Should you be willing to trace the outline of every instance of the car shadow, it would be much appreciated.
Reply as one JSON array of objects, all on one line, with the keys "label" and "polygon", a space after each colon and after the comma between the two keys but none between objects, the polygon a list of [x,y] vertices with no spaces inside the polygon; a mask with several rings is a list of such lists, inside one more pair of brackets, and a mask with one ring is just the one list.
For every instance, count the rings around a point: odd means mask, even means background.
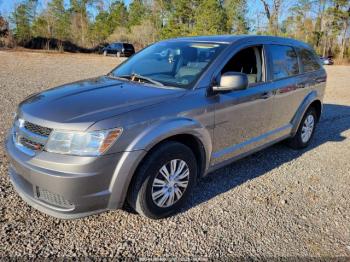
[{"label": "car shadow", "polygon": [[238,186],[248,181],[259,177],[283,164],[291,161],[303,155],[305,152],[310,151],[319,146],[331,141],[334,142],[343,142],[346,138],[341,133],[350,129],[350,106],[333,104],[324,104],[323,113],[312,141],[308,148],[301,150],[293,150],[287,146],[282,142],[230,164],[211,173],[199,181],[188,203],[181,212],[184,212]]}]

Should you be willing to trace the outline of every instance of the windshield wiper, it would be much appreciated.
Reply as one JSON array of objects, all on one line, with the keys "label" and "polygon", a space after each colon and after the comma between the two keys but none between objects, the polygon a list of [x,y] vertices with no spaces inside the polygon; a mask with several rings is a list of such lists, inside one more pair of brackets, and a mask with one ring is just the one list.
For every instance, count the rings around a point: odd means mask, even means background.
[{"label": "windshield wiper", "polygon": [[108,73],[107,76],[110,78],[117,79],[121,79],[130,80],[129,77],[123,76],[125,77],[121,76],[116,76],[112,73]]},{"label": "windshield wiper", "polygon": [[140,75],[135,73],[128,75],[123,75],[117,76],[112,73],[108,73],[107,76],[111,78],[118,79],[125,79],[131,81],[135,81],[135,79],[145,80],[146,81],[155,85],[160,86],[164,86],[164,84],[162,83],[145,76]]},{"label": "windshield wiper", "polygon": [[125,78],[128,79],[132,81],[136,81],[134,80],[136,79],[144,80],[155,85],[160,86],[164,86],[164,84],[155,80],[154,80],[151,78],[134,73],[129,75],[122,75],[117,77],[121,78]]}]

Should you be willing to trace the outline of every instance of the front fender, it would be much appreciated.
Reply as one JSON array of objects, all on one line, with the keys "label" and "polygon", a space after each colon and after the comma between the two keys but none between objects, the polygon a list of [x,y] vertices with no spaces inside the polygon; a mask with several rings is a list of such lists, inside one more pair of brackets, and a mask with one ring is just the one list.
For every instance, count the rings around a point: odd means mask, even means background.
[{"label": "front fender", "polygon": [[212,150],[212,143],[209,131],[197,121],[189,118],[178,118],[176,119],[171,119],[160,121],[141,132],[129,145],[123,154],[117,165],[111,180],[110,187],[111,196],[109,206],[110,209],[120,208],[124,202],[130,182],[138,166],[149,150],[150,150],[159,143],[173,136],[186,134],[188,135],[192,135],[201,142],[205,150],[206,164],[205,170],[207,170],[210,161],[210,157]]},{"label": "front fender", "polygon": [[195,136],[203,145],[206,151],[208,156],[210,156],[212,149],[212,143],[210,134],[208,130],[202,125],[197,121],[192,119],[186,118],[177,118],[163,121],[151,126],[146,129],[135,138],[129,145],[126,151],[144,150],[148,151],[161,141],[173,136],[181,134],[186,134]]},{"label": "front fender", "polygon": [[317,92],[314,90],[307,95],[300,105],[298,109],[291,122],[293,127],[292,130],[291,134],[293,137],[296,133],[304,115],[309,107],[314,101],[319,100]]}]

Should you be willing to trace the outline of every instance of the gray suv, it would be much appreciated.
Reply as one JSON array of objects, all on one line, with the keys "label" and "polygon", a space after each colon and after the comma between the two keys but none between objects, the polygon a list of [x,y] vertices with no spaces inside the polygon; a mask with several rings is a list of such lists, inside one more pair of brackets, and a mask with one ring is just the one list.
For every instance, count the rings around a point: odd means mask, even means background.
[{"label": "gray suv", "polygon": [[106,75],[68,84],[30,96],[20,104],[13,125],[6,142],[6,148],[11,164],[9,175],[13,185],[22,198],[35,208],[53,216],[63,218],[75,218],[120,208],[127,204],[142,215],[155,219],[165,217],[175,213],[184,205],[198,179],[226,164],[283,140],[295,149],[304,148],[309,144],[322,111],[322,100],[325,88],[326,74],[317,55],[309,46],[297,40],[266,36],[210,36],[172,39],[156,43],[139,52]]}]

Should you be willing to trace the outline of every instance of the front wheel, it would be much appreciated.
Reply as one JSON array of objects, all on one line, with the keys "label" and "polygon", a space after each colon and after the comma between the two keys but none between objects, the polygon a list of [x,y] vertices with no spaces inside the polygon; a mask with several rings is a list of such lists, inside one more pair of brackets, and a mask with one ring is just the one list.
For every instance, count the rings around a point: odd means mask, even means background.
[{"label": "front wheel", "polygon": [[288,143],[292,148],[297,149],[301,149],[306,147],[309,145],[314,133],[317,121],[317,115],[315,109],[312,107],[307,110],[302,120],[295,136],[290,139],[289,139]]},{"label": "front wheel", "polygon": [[156,219],[167,217],[179,211],[190,194],[195,183],[197,174],[197,164],[192,150],[183,144],[176,142],[168,142],[161,145],[150,153],[138,169],[133,180],[128,193],[128,202],[130,206],[140,214],[149,218]]}]

